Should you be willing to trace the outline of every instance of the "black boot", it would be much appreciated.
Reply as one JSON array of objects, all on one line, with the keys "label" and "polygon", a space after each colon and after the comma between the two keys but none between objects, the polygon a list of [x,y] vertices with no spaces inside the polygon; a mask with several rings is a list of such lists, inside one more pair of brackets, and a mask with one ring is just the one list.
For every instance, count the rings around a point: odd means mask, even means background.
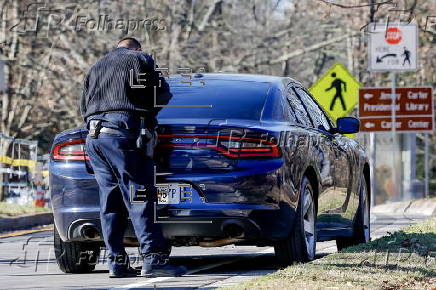
[{"label": "black boot", "polygon": [[112,278],[135,277],[137,276],[137,271],[131,267],[130,268],[129,259],[128,257],[126,253],[126,255],[119,255],[115,257],[109,257],[108,261],[109,267],[109,277]]},{"label": "black boot", "polygon": [[169,260],[167,255],[163,254],[149,254],[144,257],[144,261],[141,272],[141,276],[146,277],[174,277],[181,276],[185,274],[187,270],[185,267],[181,266],[170,265],[168,262]]}]

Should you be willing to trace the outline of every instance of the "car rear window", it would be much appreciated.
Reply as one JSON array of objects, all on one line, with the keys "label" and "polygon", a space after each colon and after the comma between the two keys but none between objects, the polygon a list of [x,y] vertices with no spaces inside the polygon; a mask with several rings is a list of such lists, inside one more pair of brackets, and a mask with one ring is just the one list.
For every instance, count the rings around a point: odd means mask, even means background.
[{"label": "car rear window", "polygon": [[158,115],[158,119],[165,118],[215,118],[244,119],[259,120],[261,116],[262,111],[270,84],[261,82],[236,81],[224,80],[208,80],[200,81],[196,80],[191,83],[187,81],[182,82],[178,81],[169,81],[173,96],[168,105],[161,110]]}]

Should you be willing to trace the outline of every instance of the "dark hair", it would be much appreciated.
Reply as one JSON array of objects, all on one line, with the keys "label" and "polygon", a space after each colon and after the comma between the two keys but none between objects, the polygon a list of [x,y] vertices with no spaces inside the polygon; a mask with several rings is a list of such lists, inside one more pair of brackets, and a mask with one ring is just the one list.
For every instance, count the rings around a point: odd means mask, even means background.
[{"label": "dark hair", "polygon": [[141,46],[140,42],[136,39],[132,37],[126,37],[122,39],[118,42],[118,46],[119,45],[121,44],[119,43],[126,42],[126,44],[130,47],[141,48]]}]

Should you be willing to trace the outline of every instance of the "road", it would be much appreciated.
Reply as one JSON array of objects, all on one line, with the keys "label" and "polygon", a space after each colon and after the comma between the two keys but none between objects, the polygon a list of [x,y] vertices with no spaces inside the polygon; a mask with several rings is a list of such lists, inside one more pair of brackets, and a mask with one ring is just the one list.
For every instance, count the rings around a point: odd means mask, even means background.
[{"label": "road", "polygon": [[[0,289],[71,289],[75,288],[98,289],[151,289],[155,288],[176,289],[208,289],[226,286],[252,279],[254,276],[263,275],[276,271],[275,260],[272,247],[226,246],[218,248],[182,247],[174,248],[171,257],[172,263],[187,266],[188,272],[185,276],[176,278],[161,277],[148,279],[139,277],[135,278],[109,279],[107,269],[103,261],[98,264],[95,272],[88,274],[64,274],[58,269],[54,256],[52,236],[52,231],[43,228],[30,232],[24,232],[9,234],[0,234]],[[372,216],[371,224],[373,239],[382,236],[425,218],[423,217],[385,216]],[[317,244],[317,258],[336,252],[335,242],[323,242]],[[135,256],[136,248],[130,248],[129,253]],[[139,267],[139,263],[132,265]]]}]

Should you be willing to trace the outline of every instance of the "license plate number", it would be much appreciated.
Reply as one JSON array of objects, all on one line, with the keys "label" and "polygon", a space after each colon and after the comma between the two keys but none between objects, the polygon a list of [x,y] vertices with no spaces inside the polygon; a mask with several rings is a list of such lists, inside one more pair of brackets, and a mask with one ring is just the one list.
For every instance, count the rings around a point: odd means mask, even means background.
[{"label": "license plate number", "polygon": [[158,184],[156,185],[158,192],[158,204],[179,204],[181,200],[181,194],[185,192],[184,187],[186,187],[186,184],[182,185],[183,184],[173,184],[169,183],[171,184]]}]

